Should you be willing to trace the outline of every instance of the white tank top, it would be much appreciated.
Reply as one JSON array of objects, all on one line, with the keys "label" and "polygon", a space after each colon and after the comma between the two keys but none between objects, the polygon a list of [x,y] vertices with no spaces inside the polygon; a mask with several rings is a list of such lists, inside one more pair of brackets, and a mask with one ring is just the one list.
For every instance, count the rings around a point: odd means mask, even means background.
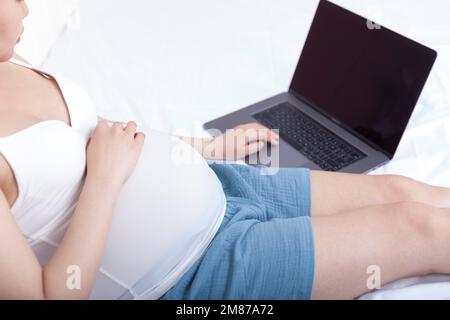
[{"label": "white tank top", "polygon": [[[199,153],[188,144],[171,135],[138,126],[138,130],[146,133],[146,140],[135,170],[123,186],[117,199],[106,247],[99,272],[90,299],[157,299],[170,289],[205,251],[221,224],[226,208],[226,199],[220,181]],[[91,134],[97,123],[97,115],[93,103],[85,92],[72,82],[60,76],[51,75],[12,58],[13,63],[29,68],[57,81],[68,107],[72,126],[60,120],[43,121],[9,136],[0,138],[0,152],[10,165],[15,174],[19,192],[11,211],[42,266],[46,265],[63,237],[77,204],[86,176],[86,146]]]}]

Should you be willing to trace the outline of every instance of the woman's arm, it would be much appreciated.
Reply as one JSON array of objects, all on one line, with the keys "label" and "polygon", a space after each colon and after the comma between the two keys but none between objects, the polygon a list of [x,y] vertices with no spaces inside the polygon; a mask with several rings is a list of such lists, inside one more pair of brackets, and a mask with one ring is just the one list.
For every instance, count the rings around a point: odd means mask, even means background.
[{"label": "woman's arm", "polygon": [[42,299],[45,297],[43,285],[42,269],[34,253],[23,235],[10,210],[8,201],[0,188],[0,286],[0,300],[9,299]]},{"label": "woman's arm", "polygon": [[[0,190],[0,299],[84,299],[89,297],[99,266],[106,241],[114,205],[119,189],[109,182],[107,183],[98,179],[87,177],[71,222],[64,238],[54,255],[46,266],[42,268],[14,219],[4,194]],[[72,272],[71,266],[75,266],[80,272],[80,288],[71,290],[70,276],[79,276],[75,274],[68,274],[68,270]]]},{"label": "woman's arm", "polygon": [[201,154],[206,160],[221,160],[234,161],[242,159],[249,155],[256,153],[261,150],[264,144],[268,142],[275,145],[279,144],[279,135],[273,130],[271,130],[257,123],[247,123],[249,124],[240,125],[232,129],[228,130],[224,133],[214,138],[200,138],[177,136],[181,140],[189,144]]},{"label": "woman's arm", "polygon": [[[45,267],[43,273],[44,294],[47,299],[87,299],[91,293],[100,265],[111,223],[113,210],[120,186],[98,179],[92,178],[88,175],[81,193],[78,204],[65,235],[53,257]],[[81,287],[76,288],[78,279]]]},{"label": "woman's arm", "polygon": [[195,149],[203,156],[207,159],[210,160],[208,157],[206,157],[205,151],[207,147],[214,139],[212,138],[200,138],[190,137],[180,136],[176,136],[176,137],[185,142],[189,144]]}]

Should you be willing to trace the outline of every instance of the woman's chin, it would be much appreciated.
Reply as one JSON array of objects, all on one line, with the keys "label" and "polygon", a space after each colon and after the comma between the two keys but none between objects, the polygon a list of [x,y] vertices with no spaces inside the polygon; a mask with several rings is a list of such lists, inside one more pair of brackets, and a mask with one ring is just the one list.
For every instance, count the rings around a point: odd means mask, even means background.
[{"label": "woman's chin", "polygon": [[0,50],[0,62],[6,62],[10,60],[14,55],[15,51],[14,52],[15,46],[16,45],[9,47],[9,50]]},{"label": "woman's chin", "polygon": [[6,62],[10,60],[13,56],[13,53],[9,54],[11,53],[4,53],[0,52],[0,63],[2,62]]}]

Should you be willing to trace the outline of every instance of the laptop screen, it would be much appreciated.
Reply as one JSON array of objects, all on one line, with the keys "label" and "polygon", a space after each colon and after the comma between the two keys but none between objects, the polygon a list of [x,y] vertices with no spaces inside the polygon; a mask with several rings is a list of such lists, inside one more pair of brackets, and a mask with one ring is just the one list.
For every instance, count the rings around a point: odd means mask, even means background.
[{"label": "laptop screen", "polygon": [[396,33],[367,20],[328,1],[321,0],[305,44],[289,90],[295,93],[329,116],[344,124],[380,147],[391,156],[394,154],[410,118],[436,57],[436,52]]}]

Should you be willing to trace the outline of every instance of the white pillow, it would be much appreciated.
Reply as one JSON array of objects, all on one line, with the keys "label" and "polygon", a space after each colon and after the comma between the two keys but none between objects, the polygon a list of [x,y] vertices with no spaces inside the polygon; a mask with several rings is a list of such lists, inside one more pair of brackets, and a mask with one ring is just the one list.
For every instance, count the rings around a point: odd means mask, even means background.
[{"label": "white pillow", "polygon": [[24,23],[25,31],[20,42],[16,48],[16,52],[32,64],[37,66],[41,66],[51,49],[54,43],[72,20],[74,20],[74,15],[78,14],[79,6],[79,0],[27,0],[26,2],[30,10],[29,16],[25,19]]}]

